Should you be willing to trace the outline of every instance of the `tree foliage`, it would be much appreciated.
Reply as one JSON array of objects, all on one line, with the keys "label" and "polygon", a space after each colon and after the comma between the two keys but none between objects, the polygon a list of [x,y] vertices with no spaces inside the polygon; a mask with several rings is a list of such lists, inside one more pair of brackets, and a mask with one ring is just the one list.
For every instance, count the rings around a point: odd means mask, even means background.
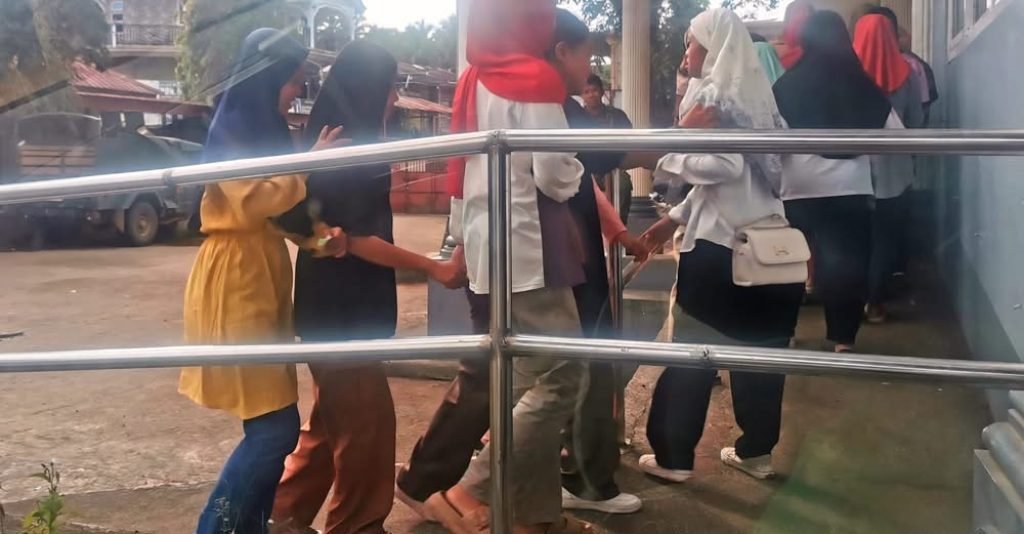
[{"label": "tree foliage", "polygon": [[[651,35],[651,112],[652,122],[656,125],[662,125],[671,118],[671,109],[674,103],[675,85],[675,76],[684,51],[684,36],[689,24],[689,20],[707,6],[707,0],[652,0],[650,13]],[[621,35],[622,21],[622,0],[566,0],[579,7],[584,17],[594,30]]]},{"label": "tree foliage", "polygon": [[422,21],[408,26],[402,30],[363,25],[357,31],[360,36],[385,48],[400,61],[421,65],[454,70],[457,66],[458,33],[457,16],[453,15],[435,26]]},{"label": "tree foliage", "polygon": [[[651,110],[652,122],[656,125],[664,125],[671,121],[675,95],[676,75],[684,50],[684,37],[692,18],[708,7],[708,0],[652,0],[650,16],[651,34]],[[622,23],[622,0],[563,0],[563,2],[577,6],[592,29],[621,35]],[[777,7],[780,0],[725,0],[721,5],[733,9],[764,11]]]},{"label": "tree foliage", "polygon": [[109,28],[102,10],[93,0],[1,0],[0,5],[0,76],[15,71],[25,72],[50,65],[65,65],[75,59],[82,59],[90,63],[102,65],[106,59]]},{"label": "tree foliage", "polygon": [[264,27],[283,28],[288,24],[285,0],[187,0],[183,16],[185,29],[178,42],[182,50],[176,71],[184,96],[189,99],[202,100],[212,98],[229,75],[245,37],[254,30]]},{"label": "tree foliage", "polygon": [[20,114],[35,111],[73,109],[74,98],[67,81],[70,76],[69,65],[75,59],[102,66],[106,63],[109,28],[101,7],[94,0],[0,0],[0,106],[4,111],[15,110]]}]

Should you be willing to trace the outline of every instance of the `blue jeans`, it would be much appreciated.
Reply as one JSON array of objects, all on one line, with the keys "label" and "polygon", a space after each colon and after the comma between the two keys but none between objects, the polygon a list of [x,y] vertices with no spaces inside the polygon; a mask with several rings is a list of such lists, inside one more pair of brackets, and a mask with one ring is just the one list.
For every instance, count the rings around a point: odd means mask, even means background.
[{"label": "blue jeans", "polygon": [[296,405],[291,405],[283,409],[243,421],[244,437],[228,459],[199,519],[197,534],[267,534],[267,521],[271,518],[276,489],[283,473],[285,459],[296,447],[300,425],[299,413]]}]

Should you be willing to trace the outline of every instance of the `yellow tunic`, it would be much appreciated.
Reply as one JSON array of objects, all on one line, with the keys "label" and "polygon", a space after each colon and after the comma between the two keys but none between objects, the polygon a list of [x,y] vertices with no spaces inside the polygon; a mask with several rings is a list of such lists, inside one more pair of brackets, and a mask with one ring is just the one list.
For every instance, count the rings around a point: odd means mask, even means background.
[{"label": "yellow tunic", "polygon": [[[270,224],[269,218],[280,215],[299,203],[306,195],[304,175],[225,182],[207,186],[201,205],[202,231],[209,236],[200,248],[186,287],[184,309],[185,342],[191,344],[229,344],[293,342],[292,319],[292,267],[282,233]],[[295,365],[260,365],[187,368],[182,370],[178,391],[200,405],[227,411],[243,419],[258,417],[297,402],[297,385]]]}]

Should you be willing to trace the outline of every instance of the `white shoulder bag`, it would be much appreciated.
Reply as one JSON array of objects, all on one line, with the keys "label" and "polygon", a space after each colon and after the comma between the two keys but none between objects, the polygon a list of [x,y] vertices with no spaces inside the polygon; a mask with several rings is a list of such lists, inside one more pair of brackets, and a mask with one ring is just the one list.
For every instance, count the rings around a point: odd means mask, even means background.
[{"label": "white shoulder bag", "polygon": [[734,237],[732,270],[734,284],[745,287],[772,285],[805,283],[808,278],[807,263],[812,255],[805,237],[798,229],[790,227],[785,217],[776,214],[739,229]]}]

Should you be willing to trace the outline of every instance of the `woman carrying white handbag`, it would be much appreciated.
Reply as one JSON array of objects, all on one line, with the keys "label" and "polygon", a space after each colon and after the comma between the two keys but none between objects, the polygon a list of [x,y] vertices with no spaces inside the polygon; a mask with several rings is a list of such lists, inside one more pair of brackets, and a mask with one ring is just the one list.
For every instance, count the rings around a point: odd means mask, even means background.
[{"label": "woman carrying white handbag", "polygon": [[[676,319],[676,341],[786,348],[794,331],[803,294],[809,251],[801,233],[789,227],[777,193],[781,177],[781,161],[778,155],[752,154],[671,154],[660,160],[654,180],[694,186],[684,201],[644,234],[649,245],[665,243],[679,224],[685,227],[679,263],[676,301],[685,316]],[[682,106],[686,111],[681,126],[689,128],[785,129],[747,28],[732,11],[712,8],[692,19],[685,62],[693,79]],[[693,475],[694,450],[701,437],[715,377],[715,370],[668,368],[660,378],[654,393],[646,432],[655,454],[640,457],[640,468],[650,475],[681,483]],[[732,372],[731,385],[736,419],[743,433],[734,446],[721,450],[723,462],[758,478],[772,477],[771,452],[779,438],[784,375]]]}]

